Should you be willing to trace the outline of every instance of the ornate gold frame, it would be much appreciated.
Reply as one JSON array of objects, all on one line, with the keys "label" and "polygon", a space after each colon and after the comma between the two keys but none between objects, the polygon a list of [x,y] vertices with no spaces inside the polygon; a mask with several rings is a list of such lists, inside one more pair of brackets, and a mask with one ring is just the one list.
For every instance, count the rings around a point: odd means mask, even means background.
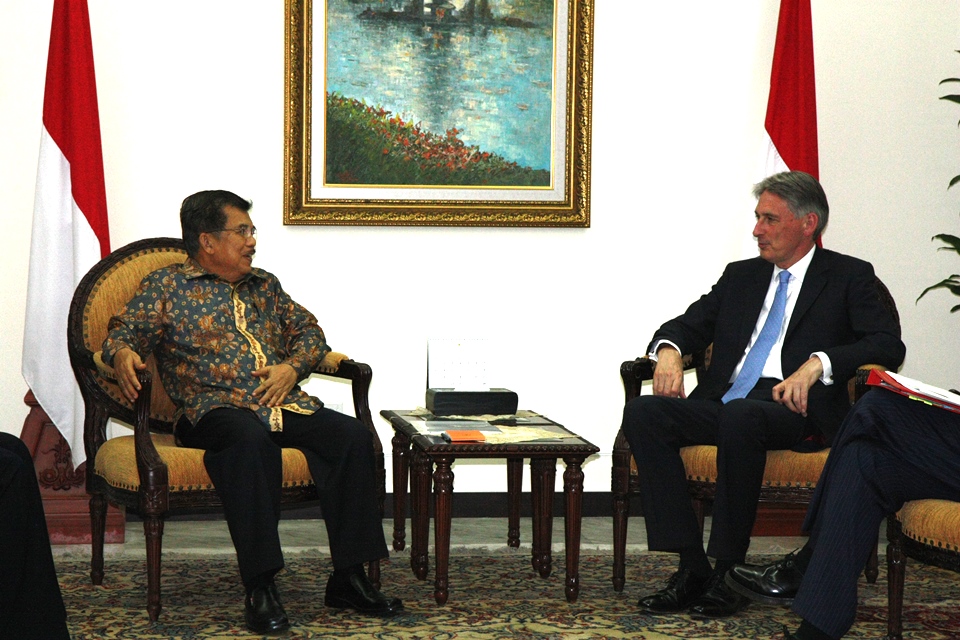
[{"label": "ornate gold frame", "polygon": [[[489,200],[440,199],[313,198],[311,194],[312,80],[313,0],[285,0],[285,79],[284,224],[366,225],[493,226],[589,227],[593,32],[593,0],[555,0],[567,6],[566,82],[564,140],[556,140],[556,149],[565,148],[562,182],[557,199],[527,200],[520,198]],[[555,171],[557,183],[561,171]]]}]

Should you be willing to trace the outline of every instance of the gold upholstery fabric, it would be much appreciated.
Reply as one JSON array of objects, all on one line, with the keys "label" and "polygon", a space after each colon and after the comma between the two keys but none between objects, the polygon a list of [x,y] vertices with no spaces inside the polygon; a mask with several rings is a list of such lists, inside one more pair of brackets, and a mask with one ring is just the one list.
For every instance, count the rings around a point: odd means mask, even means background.
[{"label": "gold upholstery fabric", "polygon": [[[172,434],[153,434],[152,438],[159,454],[168,467],[169,488],[171,492],[214,489],[203,463],[203,450],[176,446]],[[107,441],[97,452],[94,471],[112,486],[131,491],[138,491],[140,483],[136,465],[133,436],[121,436]],[[282,451],[283,467],[283,487],[289,487],[313,484],[306,459],[300,450],[285,447]]]},{"label": "gold upholstery fabric", "polygon": [[[763,483],[765,486],[782,487],[815,487],[830,449],[826,449],[815,453],[800,453],[787,450],[768,451]],[[688,479],[707,482],[717,482],[716,447],[711,445],[696,445],[680,449]]]},{"label": "gold upholstery fabric", "polygon": [[896,515],[901,524],[904,535],[922,544],[955,552],[960,552],[960,503],[946,500],[927,499],[907,502]]}]

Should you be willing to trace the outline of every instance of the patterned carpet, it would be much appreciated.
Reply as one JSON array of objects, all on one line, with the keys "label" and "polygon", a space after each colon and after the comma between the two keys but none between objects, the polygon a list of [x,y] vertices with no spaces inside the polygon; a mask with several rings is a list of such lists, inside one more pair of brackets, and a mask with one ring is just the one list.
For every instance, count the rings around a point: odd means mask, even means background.
[{"label": "patterned carpet", "polygon": [[[399,554],[383,567],[384,591],[404,599],[406,614],[384,621],[324,608],[323,593],[330,558],[300,556],[288,558],[286,570],[278,576],[278,586],[293,627],[285,638],[378,638],[402,640],[424,638],[460,639],[527,638],[531,639],[632,638],[644,640],[781,638],[782,625],[796,626],[797,618],[786,608],[753,605],[732,618],[717,621],[697,620],[687,616],[650,617],[637,612],[637,598],[660,587],[673,571],[673,557],[650,553],[628,557],[627,588],[618,595],[610,585],[611,555],[589,555],[581,558],[581,593],[578,601],[569,605],[563,598],[563,558],[554,556],[554,572],[547,580],[535,576],[527,553],[499,552],[488,555],[454,551],[451,558],[450,599],[444,607],[433,601],[432,575],[426,582],[417,581],[409,569],[407,557]],[[103,587],[90,585],[88,558],[73,556],[56,559],[73,640],[256,638],[243,627],[242,594],[233,558],[165,558],[163,574],[163,610],[156,625],[149,622],[145,608],[145,574],[142,560],[108,557]],[[909,565],[905,603],[904,638],[934,640],[960,637],[960,578],[954,573],[920,565]],[[876,586],[862,582],[858,621],[848,638],[883,638],[886,630],[886,582],[883,570]]]}]

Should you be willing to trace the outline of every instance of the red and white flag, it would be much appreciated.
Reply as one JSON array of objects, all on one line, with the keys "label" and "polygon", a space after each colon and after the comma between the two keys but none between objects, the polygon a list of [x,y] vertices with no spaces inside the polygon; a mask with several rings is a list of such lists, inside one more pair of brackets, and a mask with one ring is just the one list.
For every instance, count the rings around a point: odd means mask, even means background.
[{"label": "red and white flag", "polygon": [[781,0],[765,124],[766,140],[768,146],[765,167],[765,175],[789,170],[804,171],[819,179],[815,80],[812,26],[810,0]]},{"label": "red and white flag", "polygon": [[23,376],[39,403],[71,447],[73,465],[78,466],[86,459],[83,444],[83,402],[69,362],[67,347],[67,316],[72,295],[81,278],[110,248],[96,87],[87,0],[55,0],[48,58],[32,233],[22,366]]}]

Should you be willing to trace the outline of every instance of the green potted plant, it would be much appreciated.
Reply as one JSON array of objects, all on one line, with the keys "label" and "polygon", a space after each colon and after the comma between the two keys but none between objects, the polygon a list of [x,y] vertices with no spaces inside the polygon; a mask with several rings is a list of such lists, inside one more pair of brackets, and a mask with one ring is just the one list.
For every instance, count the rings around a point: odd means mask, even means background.
[{"label": "green potted plant", "polygon": [[[953,274],[937,283],[928,287],[918,296],[917,301],[930,291],[938,289],[948,289],[953,295],[960,296],[960,274]],[[960,237],[949,234],[937,234],[931,239],[942,241],[946,245],[939,247],[937,251],[952,251],[960,254]],[[949,94],[939,98],[960,104],[960,94]],[[950,179],[948,190],[960,181],[960,174]],[[947,83],[960,83],[960,78],[948,78],[941,81],[940,85]],[[960,310],[960,303],[951,308],[951,313]]]}]

